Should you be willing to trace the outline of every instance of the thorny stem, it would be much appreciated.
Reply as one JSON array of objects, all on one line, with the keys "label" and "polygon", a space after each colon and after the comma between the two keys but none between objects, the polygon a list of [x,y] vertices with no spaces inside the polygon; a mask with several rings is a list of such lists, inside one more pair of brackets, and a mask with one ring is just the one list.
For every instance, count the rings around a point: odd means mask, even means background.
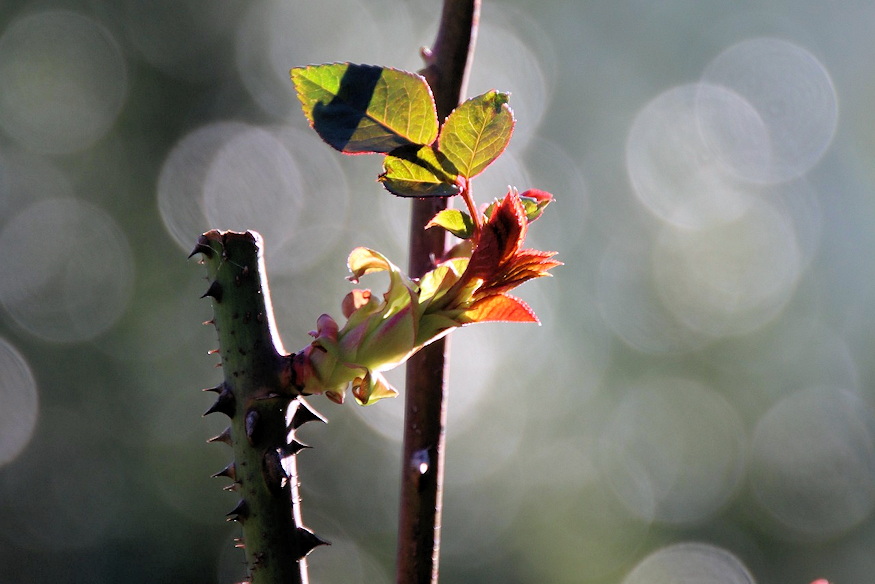
[{"label": "thorny stem", "polygon": [[325,543],[302,524],[296,460],[298,452],[306,446],[295,438],[297,428],[308,421],[324,420],[300,398],[288,365],[288,358],[276,333],[264,265],[260,237],[254,233],[223,232],[212,230],[201,236],[192,255],[200,254],[211,283],[205,295],[212,299],[214,318],[210,321],[217,330],[224,381],[210,390],[218,394],[217,401],[206,413],[222,413],[231,419],[228,429],[209,441],[227,443],[233,448],[234,461],[214,476],[230,478],[233,482],[229,487],[240,495],[240,502],[227,517],[241,523],[249,584],[308,584],[306,556],[315,546]]},{"label": "thorny stem", "polygon": [[[447,374],[446,362],[447,341],[442,339],[427,346],[408,361],[406,377],[404,433],[396,571],[396,584],[437,584],[439,569],[440,528],[445,441]],[[444,0],[441,19],[436,39],[431,50],[423,50],[426,67],[423,72],[432,89],[439,119],[444,119],[457,106],[464,91],[475,42],[481,0]],[[440,230],[425,230],[424,226],[438,212],[447,206],[446,199],[430,198],[413,201],[411,216],[409,274],[417,278],[433,267],[434,259],[442,257],[446,249],[446,235]]]}]

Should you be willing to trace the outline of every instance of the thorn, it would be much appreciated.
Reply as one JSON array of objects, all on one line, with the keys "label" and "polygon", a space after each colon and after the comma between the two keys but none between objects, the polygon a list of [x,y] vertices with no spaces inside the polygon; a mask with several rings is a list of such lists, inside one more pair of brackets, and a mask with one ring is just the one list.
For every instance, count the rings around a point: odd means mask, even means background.
[{"label": "thorn", "polygon": [[251,408],[246,414],[244,427],[247,438],[252,446],[255,444],[257,440],[260,428],[259,421],[260,423],[260,415],[258,411]]},{"label": "thorn", "polygon": [[299,441],[293,438],[289,444],[282,447],[282,451],[284,456],[288,456],[295,455],[301,451],[305,449],[312,448],[311,446],[305,443]]},{"label": "thorn", "polygon": [[316,421],[327,423],[327,420],[320,414],[310,406],[308,402],[299,398],[296,400],[295,410],[291,418],[288,429],[291,430],[295,430],[307,422]]},{"label": "thorn", "polygon": [[227,477],[235,481],[236,481],[236,466],[235,462],[232,462],[220,471],[210,476],[212,477],[210,478]]},{"label": "thorn", "polygon": [[232,443],[231,434],[231,430],[230,426],[219,434],[207,440],[207,443],[222,442],[231,445]]},{"label": "thorn", "polygon": [[434,57],[432,49],[423,45],[420,49],[420,56],[427,66],[430,66],[434,61]]},{"label": "thorn", "polygon": [[203,254],[207,259],[211,258],[214,254],[214,250],[209,246],[208,242],[209,240],[202,234],[198,239],[198,240],[193,250],[188,257],[189,259],[198,254],[199,253]]},{"label": "thorn", "polygon": [[[216,401],[202,416],[205,416],[215,412],[225,413],[229,418],[233,418],[235,407],[235,399],[233,394],[229,388],[223,384],[224,385],[219,386],[219,395]],[[216,391],[212,388],[207,391]]]},{"label": "thorn", "polygon": [[239,483],[237,482],[233,482],[223,487],[223,490],[232,492],[236,492],[238,489]]},{"label": "thorn", "polygon": [[206,326],[211,325],[215,325],[215,321],[214,319],[211,319],[204,321],[202,324]]},{"label": "thorn", "polygon": [[317,536],[311,531],[304,527],[297,527],[295,537],[294,548],[294,552],[299,560],[305,557],[315,548],[321,545],[331,545],[329,541],[324,540]]},{"label": "thorn", "polygon": [[232,511],[226,514],[227,521],[237,521],[242,523],[248,518],[249,512],[248,505],[245,500],[241,499]]},{"label": "thorn", "polygon": [[246,548],[244,542],[242,538],[235,538],[234,541],[234,547],[240,549]]},{"label": "thorn", "polygon": [[200,298],[211,297],[218,303],[221,302],[222,294],[222,287],[220,283],[215,279],[210,285],[208,289]]},{"label": "thorn", "polygon": [[206,388],[202,389],[203,392],[209,392],[220,393],[223,391],[224,387],[224,383],[221,383],[214,387]]}]

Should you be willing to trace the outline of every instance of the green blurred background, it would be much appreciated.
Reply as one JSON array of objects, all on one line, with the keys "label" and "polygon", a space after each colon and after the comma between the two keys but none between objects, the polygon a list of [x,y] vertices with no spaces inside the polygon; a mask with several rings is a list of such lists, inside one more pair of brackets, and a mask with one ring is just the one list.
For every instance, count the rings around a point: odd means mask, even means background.
[{"label": "green blurred background", "polygon": [[[442,562],[442,583],[808,583],[820,577],[843,583],[870,582],[875,569],[875,437],[873,347],[873,195],[875,4],[869,1],[485,1],[469,93],[508,90],[519,123],[509,151],[473,185],[480,202],[503,195],[508,184],[551,190],[558,200],[529,232],[532,246],[558,250],[566,266],[521,291],[545,324],[477,326],[454,334]],[[391,197],[377,185],[378,157],[343,157],[321,144],[304,123],[287,74],[292,66],[344,60],[418,69],[418,48],[434,38],[439,8],[437,0],[113,0],[3,0],[0,14],[0,583],[232,582],[242,576],[242,555],[232,546],[239,529],[222,518],[237,500],[209,476],[230,461],[228,448],[204,443],[225,421],[201,416],[212,400],[198,390],[219,382],[210,318],[203,268],[185,259],[199,233],[210,227],[261,230],[278,321],[287,349],[303,348],[319,313],[339,314],[348,251],[359,244],[377,248],[404,266],[408,202]],[[331,421],[303,432],[314,448],[300,456],[306,522],[335,545],[310,554],[313,583],[392,582],[402,400],[362,408],[310,399]]]}]

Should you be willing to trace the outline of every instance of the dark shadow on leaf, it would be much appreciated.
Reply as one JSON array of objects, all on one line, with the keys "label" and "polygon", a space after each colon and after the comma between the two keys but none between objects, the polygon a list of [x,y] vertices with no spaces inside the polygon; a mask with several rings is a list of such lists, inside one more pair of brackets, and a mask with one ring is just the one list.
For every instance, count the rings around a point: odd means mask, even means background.
[{"label": "dark shadow on leaf", "polygon": [[410,142],[392,133],[384,132],[382,139],[368,144],[366,148],[347,148],[353,137],[364,119],[383,71],[380,66],[350,64],[342,76],[337,94],[327,103],[317,103],[313,110],[313,127],[322,138],[333,147],[343,152],[387,152],[391,149]]},{"label": "dark shadow on leaf", "polygon": [[442,153],[436,149],[431,149],[439,163],[439,166],[420,157],[419,153],[423,146],[414,144],[400,147],[390,152],[390,155],[407,161],[422,168],[426,169],[437,177],[446,177],[449,182],[455,184],[455,178],[459,173],[453,163]]},{"label": "dark shadow on leaf", "polygon": [[[396,177],[388,178],[388,173],[381,174],[380,179],[389,191],[398,196],[423,198],[424,197],[446,197],[453,196],[459,193],[461,189],[456,183],[458,172],[456,168],[446,156],[432,147],[431,151],[435,156],[438,164],[422,158],[419,153],[429,146],[417,145],[406,145],[389,152],[391,156],[404,160],[414,165],[427,170],[438,182],[425,185]],[[397,188],[405,184],[407,188]]]}]

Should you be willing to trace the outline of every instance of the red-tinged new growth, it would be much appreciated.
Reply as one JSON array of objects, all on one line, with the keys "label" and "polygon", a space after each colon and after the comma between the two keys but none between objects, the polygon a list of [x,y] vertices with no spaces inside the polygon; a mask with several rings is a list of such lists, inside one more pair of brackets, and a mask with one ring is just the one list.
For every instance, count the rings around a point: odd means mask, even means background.
[{"label": "red-tinged new growth", "polygon": [[[473,323],[494,321],[539,323],[529,305],[507,293],[527,280],[549,275],[549,270],[562,264],[552,258],[556,253],[522,248],[529,223],[538,218],[553,196],[542,191],[527,191],[521,195],[512,188],[505,197],[488,208],[485,217],[477,217],[469,223],[475,226],[468,240],[455,247],[455,252],[418,280],[411,279],[380,253],[366,248],[357,248],[348,256],[352,282],[369,273],[387,271],[390,278],[389,290],[380,298],[366,290],[353,290],[342,301],[342,311],[348,322],[342,327],[326,313],[318,318],[313,342],[293,358],[298,383],[306,394],[323,393],[338,404],[343,401],[346,388],[350,386],[357,402],[364,405],[398,393],[381,374],[401,364],[419,349],[455,328]],[[436,219],[432,225],[443,225]]]}]

